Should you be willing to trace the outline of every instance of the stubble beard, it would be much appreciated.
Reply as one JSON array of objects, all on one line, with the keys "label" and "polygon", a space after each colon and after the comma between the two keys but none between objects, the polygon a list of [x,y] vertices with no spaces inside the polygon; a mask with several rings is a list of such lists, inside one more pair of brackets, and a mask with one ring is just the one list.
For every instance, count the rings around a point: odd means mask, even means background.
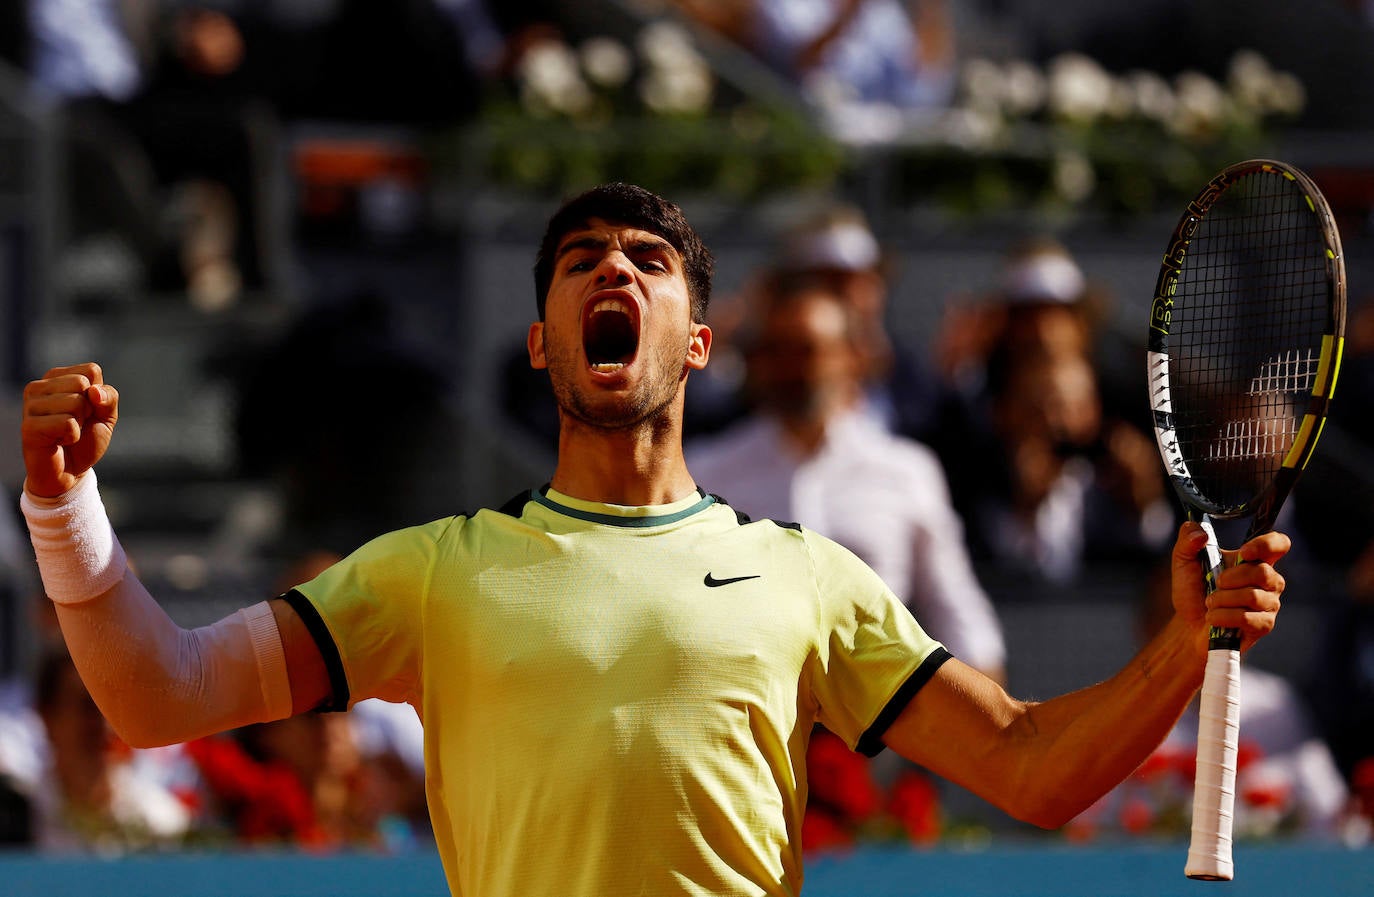
[{"label": "stubble beard", "polygon": [[[686,348],[676,351],[664,344],[656,349],[647,374],[629,394],[616,396],[582,390],[573,383],[571,372],[580,368],[584,363],[580,349],[575,349],[551,360],[548,371],[556,402],[565,423],[570,419],[583,427],[609,433],[648,430],[660,431],[672,425],[670,410],[678,393],[678,386],[686,369]],[[560,376],[560,371],[568,371],[570,376]]]}]

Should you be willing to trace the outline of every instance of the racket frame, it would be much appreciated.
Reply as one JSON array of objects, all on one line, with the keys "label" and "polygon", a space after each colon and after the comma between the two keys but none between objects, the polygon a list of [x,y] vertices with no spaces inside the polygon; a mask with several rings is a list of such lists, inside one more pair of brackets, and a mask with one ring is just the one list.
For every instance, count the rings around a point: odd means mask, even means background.
[{"label": "racket frame", "polygon": [[[1155,437],[1171,484],[1188,518],[1201,523],[1208,535],[1208,543],[1201,555],[1206,595],[1215,590],[1223,559],[1212,521],[1252,517],[1245,540],[1272,529],[1280,509],[1315,450],[1337,380],[1343,348],[1346,305],[1344,258],[1334,216],[1316,184],[1303,172],[1281,161],[1254,159],[1230,165],[1218,174],[1188,203],[1172,235],[1161,264],[1150,311],[1147,374]],[[1275,476],[1261,493],[1238,505],[1218,505],[1202,493],[1193,479],[1176,434],[1169,376],[1169,335],[1176,292],[1191,242],[1209,211],[1234,183],[1254,175],[1283,176],[1300,190],[1322,233],[1328,288],[1328,316],[1311,393],[1294,438]],[[1187,877],[1206,880],[1233,879],[1232,839],[1239,712],[1239,630],[1212,627],[1209,640],[1209,655],[1201,695],[1198,748],[1198,770],[1194,796],[1192,838],[1185,870]]]}]

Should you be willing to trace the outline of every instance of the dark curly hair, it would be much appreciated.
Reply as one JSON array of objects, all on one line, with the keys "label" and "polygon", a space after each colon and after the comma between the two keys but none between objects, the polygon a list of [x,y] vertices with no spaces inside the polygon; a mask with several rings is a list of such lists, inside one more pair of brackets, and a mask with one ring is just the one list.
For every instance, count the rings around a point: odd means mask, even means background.
[{"label": "dark curly hair", "polygon": [[560,242],[566,235],[595,219],[642,229],[663,238],[674,247],[682,258],[694,322],[704,323],[709,302],[714,266],[713,257],[679,207],[642,187],[624,183],[609,183],[591,189],[567,201],[550,219],[538,252],[534,268],[537,309],[540,321],[544,319],[547,295],[553,278],[554,258]]}]

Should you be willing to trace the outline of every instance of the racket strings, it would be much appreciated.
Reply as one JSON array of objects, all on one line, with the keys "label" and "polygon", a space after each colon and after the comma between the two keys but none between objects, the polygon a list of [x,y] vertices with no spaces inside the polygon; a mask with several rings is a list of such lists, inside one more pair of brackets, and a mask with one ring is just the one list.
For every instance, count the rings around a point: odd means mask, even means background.
[{"label": "racket strings", "polygon": [[1245,505],[1272,480],[1298,435],[1301,417],[1316,382],[1328,315],[1328,275],[1324,231],[1301,189],[1276,173],[1255,172],[1232,182],[1202,218],[1185,255],[1174,297],[1169,353],[1174,423],[1180,449],[1198,489],[1221,508]]}]

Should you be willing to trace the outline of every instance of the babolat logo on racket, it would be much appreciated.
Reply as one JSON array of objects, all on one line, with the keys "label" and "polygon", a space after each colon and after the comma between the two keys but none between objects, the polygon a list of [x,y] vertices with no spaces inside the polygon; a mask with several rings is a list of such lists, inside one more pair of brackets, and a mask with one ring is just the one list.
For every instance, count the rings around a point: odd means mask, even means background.
[{"label": "babolat logo on racket", "polygon": [[1168,336],[1178,279],[1182,270],[1189,246],[1204,216],[1233,179],[1229,174],[1222,173],[1210,181],[1205,189],[1187,205],[1184,215],[1177,226],[1164,256],[1151,307],[1150,328]]},{"label": "babolat logo on racket", "polygon": [[1191,241],[1201,220],[1201,212],[1196,210],[1190,204],[1189,211],[1180,222],[1165,254],[1156,286],[1150,314],[1150,327],[1166,336],[1169,332],[1178,279]]}]

